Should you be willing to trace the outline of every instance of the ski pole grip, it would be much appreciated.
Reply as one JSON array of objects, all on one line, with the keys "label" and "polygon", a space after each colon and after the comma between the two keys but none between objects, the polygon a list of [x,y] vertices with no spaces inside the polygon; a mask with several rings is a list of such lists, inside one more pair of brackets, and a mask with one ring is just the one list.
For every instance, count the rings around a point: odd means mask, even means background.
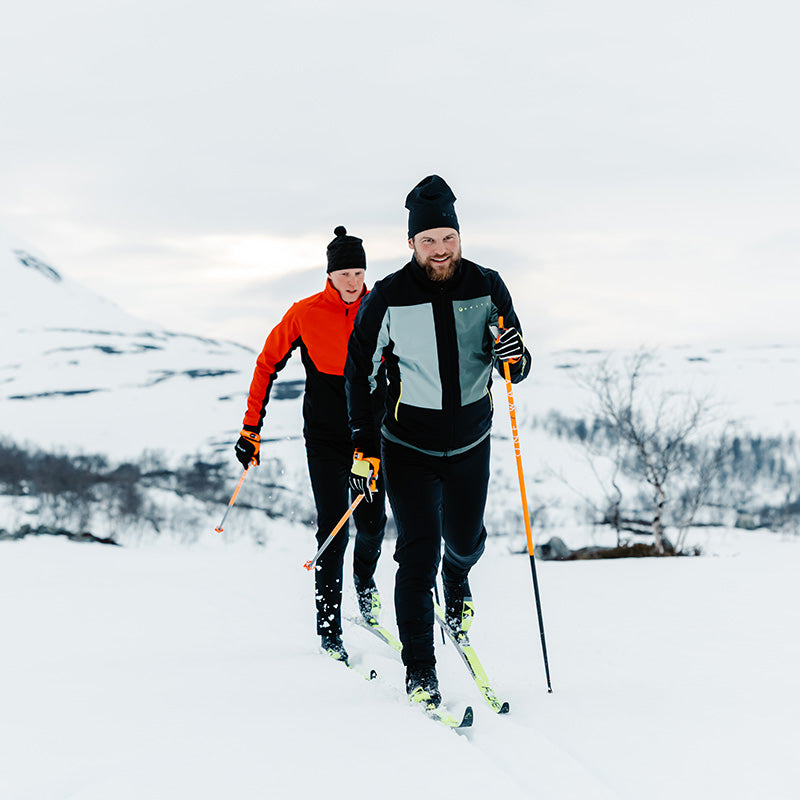
[{"label": "ski pole grip", "polygon": [[360,471],[367,463],[371,468],[373,478],[377,478],[378,473],[380,469],[380,459],[375,457],[367,457],[360,449],[356,448],[354,452],[354,462],[365,462],[363,467],[359,465],[358,474],[363,475],[365,478],[367,475],[366,471],[362,472]]},{"label": "ski pole grip", "polygon": [[[510,384],[511,378],[509,365],[507,361],[503,361],[503,367],[504,377],[506,381],[507,385],[507,390],[509,393],[509,399],[511,399],[510,393],[511,391]],[[498,316],[498,323],[499,333],[502,331],[504,321],[503,316]]]}]

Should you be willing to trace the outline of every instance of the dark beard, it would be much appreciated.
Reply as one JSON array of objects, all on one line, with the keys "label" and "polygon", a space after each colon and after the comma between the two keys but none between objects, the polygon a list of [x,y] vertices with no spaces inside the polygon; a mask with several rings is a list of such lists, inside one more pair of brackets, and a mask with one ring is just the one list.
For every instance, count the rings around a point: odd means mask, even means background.
[{"label": "dark beard", "polygon": [[450,267],[446,273],[437,273],[429,262],[422,265],[426,275],[431,281],[438,282],[443,282],[448,280],[453,277],[461,262],[461,258],[451,260]]}]

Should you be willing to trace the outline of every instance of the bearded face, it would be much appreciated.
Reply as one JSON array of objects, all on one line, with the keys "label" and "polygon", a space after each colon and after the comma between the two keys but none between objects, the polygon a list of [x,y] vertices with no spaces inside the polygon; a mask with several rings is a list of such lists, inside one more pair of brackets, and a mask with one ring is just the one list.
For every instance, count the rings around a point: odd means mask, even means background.
[{"label": "bearded face", "polygon": [[421,232],[409,241],[409,246],[413,251],[417,262],[430,280],[439,282],[447,280],[453,276],[461,262],[461,252],[460,235],[456,230],[449,228],[440,228]]}]

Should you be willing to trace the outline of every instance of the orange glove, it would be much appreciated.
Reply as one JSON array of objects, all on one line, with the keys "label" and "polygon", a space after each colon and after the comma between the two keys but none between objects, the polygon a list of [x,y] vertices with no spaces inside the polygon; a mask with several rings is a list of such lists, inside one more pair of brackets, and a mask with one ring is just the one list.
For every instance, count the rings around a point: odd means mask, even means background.
[{"label": "orange glove", "polygon": [[244,429],[240,433],[240,437],[235,446],[235,454],[240,463],[246,468],[251,464],[259,465],[260,461],[260,434]]},{"label": "orange glove", "polygon": [[367,502],[372,502],[373,494],[377,492],[377,478],[380,467],[380,459],[375,457],[367,457],[357,448],[354,453],[354,459],[350,474],[349,483],[351,489],[359,494],[363,494]]}]

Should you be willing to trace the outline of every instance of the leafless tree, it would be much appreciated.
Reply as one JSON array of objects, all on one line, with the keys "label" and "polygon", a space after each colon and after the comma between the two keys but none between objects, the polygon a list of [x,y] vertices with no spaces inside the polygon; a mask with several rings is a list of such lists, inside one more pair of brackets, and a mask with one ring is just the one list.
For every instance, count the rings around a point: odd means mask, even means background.
[{"label": "leafless tree", "polygon": [[[696,455],[691,446],[692,441],[711,419],[711,407],[707,398],[698,398],[687,392],[661,388],[654,391],[645,383],[648,368],[656,357],[652,351],[640,350],[628,359],[621,368],[614,367],[608,358],[593,372],[578,379],[591,393],[595,416],[620,444],[617,456],[619,468],[632,477],[640,479],[650,488],[653,499],[651,526],[656,552],[665,554],[665,511],[668,501],[678,494],[683,495],[683,505],[693,517],[710,482],[709,471],[714,465],[704,464],[697,475],[698,466],[693,460]],[[689,473],[699,479],[687,480]]]}]

